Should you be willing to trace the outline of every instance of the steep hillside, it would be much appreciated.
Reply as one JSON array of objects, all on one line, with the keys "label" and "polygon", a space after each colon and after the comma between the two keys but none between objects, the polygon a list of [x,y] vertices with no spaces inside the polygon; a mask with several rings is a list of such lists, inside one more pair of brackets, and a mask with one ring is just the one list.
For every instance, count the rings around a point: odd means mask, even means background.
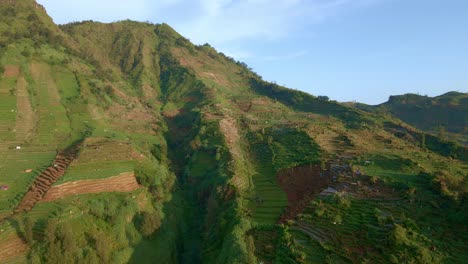
[{"label": "steep hillside", "polygon": [[2,263],[359,263],[372,263],[463,263],[467,257],[466,206],[468,149],[452,142],[422,132],[389,116],[348,107],[305,93],[266,82],[244,64],[226,56],[208,45],[196,46],[165,24],[153,24],[125,21],[108,24],[88,21],[59,26],[54,25],[43,9],[32,0],[0,0],[0,257]]},{"label": "steep hillside", "polygon": [[430,133],[437,134],[442,137],[449,138],[454,137],[464,143],[468,143],[468,93],[449,92],[448,93],[434,97],[423,96],[414,94],[408,94],[390,97],[388,102],[375,106],[370,106],[362,104],[354,104],[356,108],[368,111],[377,111],[381,113],[387,112],[409,124],[422,130]]}]

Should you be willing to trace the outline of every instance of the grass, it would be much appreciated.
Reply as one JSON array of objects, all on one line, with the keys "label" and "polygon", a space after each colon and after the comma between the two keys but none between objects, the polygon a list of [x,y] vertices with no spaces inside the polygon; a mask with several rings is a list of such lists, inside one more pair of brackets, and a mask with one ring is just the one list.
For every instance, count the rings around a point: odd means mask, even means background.
[{"label": "grass", "polygon": [[15,127],[15,122],[17,109],[16,104],[16,97],[13,92],[16,87],[16,77],[10,77],[8,78],[1,78],[0,81],[0,138],[2,142],[7,141],[13,141],[16,137],[13,131]]},{"label": "grass", "polygon": [[51,74],[51,70],[48,65],[37,63],[30,66],[30,70],[35,83],[34,90],[37,96],[37,100],[38,104],[37,108],[38,112],[39,120],[37,131],[38,144],[53,146],[56,146],[58,142],[66,143],[70,133],[70,124],[66,110],[61,103],[59,94],[55,82],[54,82]]},{"label": "grass", "polygon": [[276,171],[271,165],[273,154],[269,145],[258,137],[252,135],[249,139],[250,143],[250,147],[253,152],[253,156],[256,166],[255,168],[256,172],[252,177],[255,188],[254,192],[250,198],[249,207],[252,213],[252,220],[259,224],[267,224],[272,225],[277,221],[287,204],[287,199],[286,195],[279,186],[276,181]]},{"label": "grass", "polygon": [[101,179],[119,175],[121,173],[134,171],[135,163],[134,161],[110,161],[104,162],[100,162],[82,164],[70,167],[65,174],[60,180],[55,183],[56,185],[61,184],[68,182],[82,180]]},{"label": "grass", "polygon": [[[294,247],[306,255],[306,263],[317,263],[328,262],[332,259],[338,263],[359,262],[383,263],[388,262],[412,262],[432,263],[442,261],[446,263],[463,263],[466,258],[466,247],[461,244],[467,239],[465,235],[460,235],[458,230],[463,229],[461,220],[464,214],[463,205],[446,199],[442,199],[439,194],[435,192],[427,175],[418,173],[422,169],[411,160],[394,154],[370,154],[364,158],[360,158],[354,165],[359,166],[364,173],[382,180],[384,185],[376,185],[396,190],[386,199],[386,189],[380,189],[380,195],[384,197],[377,200],[350,196],[344,197],[335,196],[315,199],[300,217],[299,224],[293,226],[292,234],[296,242]],[[418,160],[424,167],[426,160]],[[309,236],[307,232],[312,232],[315,238]],[[364,160],[372,161],[364,166]]]},{"label": "grass", "polygon": [[255,188],[250,197],[249,207],[252,212],[253,220],[259,224],[274,224],[282,213],[287,204],[287,199],[286,194],[277,183],[276,176],[279,170],[309,164],[316,164],[319,162],[320,150],[317,144],[305,133],[299,130],[287,128],[269,128],[264,130],[264,133],[260,134],[251,133],[248,137],[256,172],[252,177]]},{"label": "grass", "polygon": [[[9,191],[0,191],[0,211],[8,211],[14,208],[19,202],[23,195],[32,183],[35,177],[46,167],[50,165],[55,156],[55,152],[26,152],[27,148],[26,146],[23,150],[18,151],[16,150],[9,150],[10,152],[1,162],[2,166],[0,168],[0,182],[9,186]],[[25,173],[24,170],[32,169],[33,173]]]},{"label": "grass", "polygon": [[[1,65],[21,65],[21,74],[27,81],[37,126],[31,141],[24,145],[21,151],[5,148],[18,145],[10,129],[15,127],[17,112],[14,94],[16,77],[0,78],[0,184],[10,184],[10,190],[0,193],[0,214],[11,210],[40,171],[51,163],[56,151],[78,139],[88,138],[79,156],[58,183],[115,176],[122,172],[138,171],[148,196],[146,207],[141,210],[136,200],[140,191],[124,194],[105,193],[80,195],[49,203],[40,203],[30,212],[24,215],[36,221],[32,256],[48,258],[57,241],[67,241],[69,248],[60,250],[63,262],[94,262],[82,259],[87,255],[105,263],[143,262],[157,259],[162,262],[206,260],[221,263],[237,259],[245,260],[255,253],[262,261],[297,261],[304,252],[304,263],[385,262],[408,262],[417,257],[442,257],[448,262],[462,262],[467,258],[464,205],[440,196],[430,185],[431,177],[419,172],[433,173],[442,168],[462,176],[464,162],[448,160],[418,146],[420,141],[400,139],[383,125],[388,117],[365,113],[309,95],[264,82],[244,65],[218,53],[207,45],[196,47],[165,25],[142,24],[126,21],[110,25],[88,22],[60,27],[68,39],[44,45],[43,35],[53,38],[59,29],[50,23],[39,23],[27,14],[43,12],[38,9],[7,17],[4,13],[6,7],[0,6],[1,33],[13,28],[22,40],[12,46],[14,35],[0,34]],[[323,158],[322,147],[329,143],[330,156],[357,149],[364,155],[354,165],[398,191],[401,201],[356,198],[321,198],[307,208],[301,220],[308,229],[274,225],[288,203],[286,195],[276,182],[277,172],[282,169],[317,163]],[[133,218],[142,210],[162,212],[163,226],[153,237],[143,239]],[[233,118],[239,131],[239,150],[245,161],[230,155],[227,143],[219,128],[219,119]],[[238,172],[246,178],[251,177],[251,189],[240,192],[228,182]],[[334,135],[315,142],[301,130],[314,124],[318,127],[309,134],[321,131]],[[438,151],[448,157],[451,146],[433,141],[428,135],[426,145],[431,149],[444,148]],[[58,221],[54,241],[46,241],[45,228]],[[441,250],[431,252],[431,241]],[[371,164],[365,167],[362,160],[372,160]],[[317,242],[308,232],[323,239]],[[24,169],[33,169],[34,173],[24,174]],[[255,235],[245,233],[253,228]]]}]

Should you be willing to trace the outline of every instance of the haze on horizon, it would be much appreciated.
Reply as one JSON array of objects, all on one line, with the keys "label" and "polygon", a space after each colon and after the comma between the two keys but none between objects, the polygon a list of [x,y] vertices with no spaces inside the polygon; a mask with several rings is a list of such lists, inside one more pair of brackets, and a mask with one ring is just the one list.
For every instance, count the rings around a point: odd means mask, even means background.
[{"label": "haze on horizon", "polygon": [[196,44],[208,43],[221,52],[245,62],[266,80],[317,95],[326,95],[337,101],[356,101],[371,104],[383,103],[391,95],[410,93],[434,96],[450,91],[468,92],[468,36],[465,31],[468,24],[468,2],[461,0],[438,1],[434,0],[415,0],[411,1],[397,0],[321,0],[164,0],[157,1],[143,0],[102,0],[97,2],[92,0],[36,0],[47,9],[49,15],[59,24],[85,20],[110,22],[127,19],[168,24]]}]

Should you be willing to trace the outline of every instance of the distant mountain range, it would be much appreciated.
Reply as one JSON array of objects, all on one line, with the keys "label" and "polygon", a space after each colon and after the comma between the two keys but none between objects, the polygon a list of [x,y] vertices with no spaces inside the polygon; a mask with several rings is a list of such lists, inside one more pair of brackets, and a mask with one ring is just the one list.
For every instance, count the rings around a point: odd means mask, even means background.
[{"label": "distant mountain range", "polygon": [[415,94],[408,94],[391,96],[388,101],[380,105],[372,106],[360,103],[347,103],[348,106],[352,106],[359,109],[371,112],[388,113],[415,127],[427,132],[444,136],[444,131],[449,132],[446,136],[447,140],[450,134],[466,144],[468,139],[468,93],[449,92],[442,95],[433,97],[423,96]]}]

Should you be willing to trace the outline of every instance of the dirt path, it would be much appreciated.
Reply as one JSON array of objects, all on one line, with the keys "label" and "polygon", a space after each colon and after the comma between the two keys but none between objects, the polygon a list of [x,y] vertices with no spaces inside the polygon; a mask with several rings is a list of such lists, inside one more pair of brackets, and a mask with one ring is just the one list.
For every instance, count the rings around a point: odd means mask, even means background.
[{"label": "dirt path", "polygon": [[17,82],[17,110],[18,108],[16,119],[16,140],[21,141],[26,141],[30,136],[34,128],[34,113],[30,102],[29,95],[27,88],[27,83],[24,77],[20,77]]},{"label": "dirt path", "polygon": [[36,179],[28,191],[24,196],[18,207],[15,209],[15,213],[30,211],[38,201],[42,199],[45,194],[57,180],[65,174],[67,168],[76,157],[76,156],[81,145],[77,145],[72,147],[57,155],[52,165],[42,172]]},{"label": "dirt path", "polygon": [[126,172],[116,176],[104,179],[87,180],[83,180],[79,181],[69,182],[52,187],[45,195],[42,200],[44,202],[48,202],[67,197],[80,194],[85,194],[107,192],[128,192],[133,191],[139,188],[139,186],[136,180],[134,172]]},{"label": "dirt path", "polygon": [[0,263],[5,263],[13,258],[18,256],[22,254],[28,250],[28,245],[20,238],[16,235],[11,234],[0,242]]}]

